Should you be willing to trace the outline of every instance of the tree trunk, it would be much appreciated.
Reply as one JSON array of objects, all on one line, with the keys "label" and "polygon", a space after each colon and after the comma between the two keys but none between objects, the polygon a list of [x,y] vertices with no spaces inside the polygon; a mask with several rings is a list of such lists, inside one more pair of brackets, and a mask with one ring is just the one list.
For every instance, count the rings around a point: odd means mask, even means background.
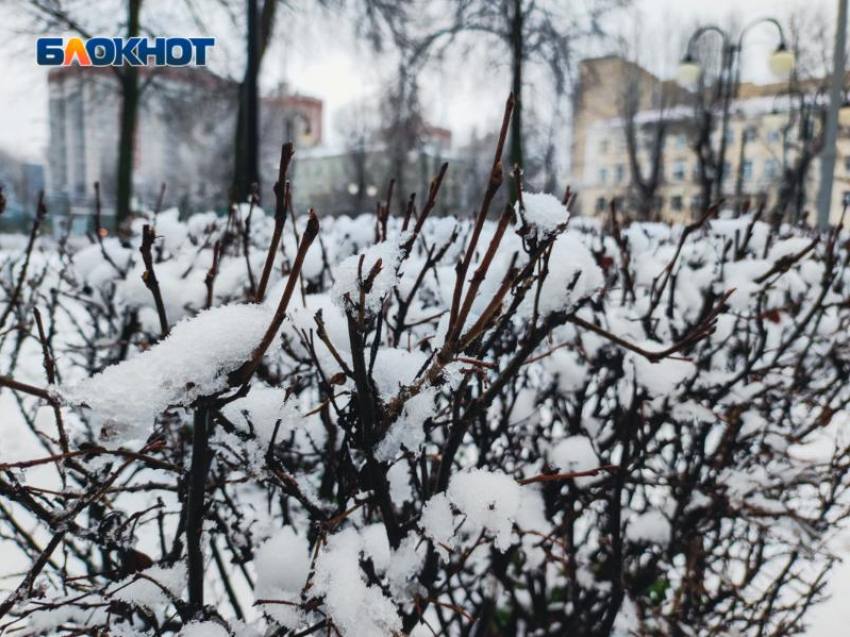
[{"label": "tree trunk", "polygon": [[[135,150],[135,138],[139,99],[138,67],[126,65],[121,70],[121,95],[122,101],[118,158],[118,167],[116,197],[116,226],[120,227],[130,216],[133,185],[133,165]],[[128,0],[127,38],[138,36],[140,29],[140,12],[142,0]]]},{"label": "tree trunk", "polygon": [[511,130],[510,161],[512,165],[523,166],[522,137],[522,69],[524,56],[523,41],[523,23],[522,0],[514,0],[513,15],[511,21],[512,73],[512,88],[515,100]]},{"label": "tree trunk", "polygon": [[275,16],[276,0],[266,0],[263,5],[258,26],[257,21],[257,0],[247,0],[248,22],[247,47],[247,63],[244,77],[239,86],[238,107],[235,136],[235,159],[233,181],[234,193],[238,201],[245,201],[249,195],[253,184],[259,182],[259,99],[257,82],[262,60],[271,36]]}]

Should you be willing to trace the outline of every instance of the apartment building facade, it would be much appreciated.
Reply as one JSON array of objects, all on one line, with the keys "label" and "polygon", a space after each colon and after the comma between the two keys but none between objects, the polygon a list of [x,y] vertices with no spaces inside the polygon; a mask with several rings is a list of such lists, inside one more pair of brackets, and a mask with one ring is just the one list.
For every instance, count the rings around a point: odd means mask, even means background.
[{"label": "apartment building facade", "polygon": [[[674,221],[685,221],[704,209],[705,204],[694,140],[697,130],[693,97],[688,91],[656,77],[617,55],[581,61],[578,86],[574,98],[574,115],[572,137],[572,174],[578,190],[577,211],[588,216],[606,211],[612,201],[625,210],[635,206],[635,187],[627,141],[627,129],[623,106],[622,88],[627,80],[640,79],[639,107],[634,115],[637,164],[646,172],[652,167],[652,134],[663,117],[665,131],[659,180],[651,210],[651,217]],[[788,194],[783,191],[783,177],[788,169],[796,167],[804,144],[818,135],[824,102],[814,95],[814,82],[802,89],[813,89],[807,112],[799,112],[799,96],[790,95],[789,83],[763,85],[742,83],[730,109],[723,174],[722,197],[733,206],[747,199],[756,204],[764,203],[771,210]],[[840,126],[831,218],[838,221],[845,202],[850,202],[850,127]],[[820,171],[818,156],[814,155],[808,164],[793,202],[783,204],[786,216],[807,213],[813,219]],[[720,146],[720,115],[710,140],[714,149]],[[664,109],[659,108],[658,96],[663,90],[667,97]]]},{"label": "apartment building facade", "polygon": [[[133,193],[136,207],[151,208],[158,200],[163,183],[166,187],[163,205],[192,210],[227,209],[233,170],[238,84],[200,67],[141,69],[142,94],[139,105],[133,165]],[[117,157],[121,106],[117,76],[108,68],[71,66],[54,69],[48,76],[50,127],[46,192],[51,213],[78,219],[78,225],[86,226],[93,209],[93,184],[100,181],[104,214],[112,214],[117,175]],[[315,98],[291,93],[282,85],[275,94],[261,98],[260,162],[263,200],[273,200],[272,185],[277,175],[281,144],[290,139],[303,149],[321,144],[323,131],[323,102]]]}]

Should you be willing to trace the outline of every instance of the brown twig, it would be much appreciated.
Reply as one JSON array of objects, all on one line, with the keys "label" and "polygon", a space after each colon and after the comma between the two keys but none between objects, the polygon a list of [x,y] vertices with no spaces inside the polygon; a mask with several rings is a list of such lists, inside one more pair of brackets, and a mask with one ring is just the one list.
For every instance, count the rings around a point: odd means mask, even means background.
[{"label": "brown twig", "polygon": [[10,389],[38,397],[46,401],[51,404],[57,404],[58,401],[48,390],[24,383],[15,380],[6,376],[0,376],[0,387],[6,387]]},{"label": "brown twig", "polygon": [[501,159],[515,103],[515,96],[511,92],[506,103],[503,119],[494,159],[484,198],[475,223],[469,244],[462,260],[457,266],[455,286],[452,301],[449,323],[449,332],[453,332],[460,309],[464,282],[476,249],[478,241],[492,201],[503,181],[503,173]]},{"label": "brown twig", "polygon": [[144,224],[142,234],[142,240],[140,251],[145,267],[145,271],[142,275],[142,279],[146,286],[151,292],[153,296],[160,325],[161,334],[162,338],[168,335],[169,329],[164,302],[162,296],[158,280],[155,273],[153,260],[152,249],[155,238],[155,232],[149,224]]},{"label": "brown twig", "polygon": [[246,384],[250,379],[268,348],[277,334],[284,319],[288,305],[298,279],[306,254],[319,231],[319,223],[315,213],[311,208],[309,215],[309,219],[298,248],[298,251],[277,309],[271,322],[258,347],[254,350],[251,360],[230,375],[230,382],[231,386]]},{"label": "brown twig", "polygon": [[546,482],[558,481],[582,477],[588,477],[595,476],[604,471],[616,471],[622,468],[618,465],[608,464],[593,469],[580,471],[550,474],[544,473],[517,481],[519,485],[524,486],[537,483]]},{"label": "brown twig", "polygon": [[[33,307],[33,311],[39,339],[42,348],[43,364],[47,376],[48,384],[52,386],[56,384],[55,363],[50,351],[50,345],[46,336],[40,311]],[[58,403],[53,402],[52,407],[57,427],[61,449],[63,453],[67,454],[69,450],[68,439],[64,424],[62,413]]]},{"label": "brown twig", "polygon": [[660,351],[650,351],[640,347],[622,338],[595,324],[589,322],[575,315],[568,316],[567,321],[597,334],[615,344],[638,354],[652,362],[658,362],[675,354],[691,346],[709,335],[714,328],[714,322],[728,299],[736,290],[732,289],[724,293],[712,310],[702,322],[696,326],[678,342]]},{"label": "brown twig", "polygon": [[210,268],[205,276],[206,296],[206,302],[205,307],[208,309],[212,307],[213,303],[213,299],[214,283],[218,273],[218,267],[221,248],[221,240],[215,242],[213,249],[213,260]]},{"label": "brown twig", "polygon": [[263,301],[270,276],[286,219],[286,198],[285,194],[286,184],[286,176],[290,162],[294,154],[294,147],[290,141],[282,145],[278,179],[274,187],[275,199],[275,205],[274,230],[254,302],[259,303]]},{"label": "brown twig", "polygon": [[44,202],[44,194],[42,190],[39,195],[35,218],[32,225],[26,249],[23,263],[15,286],[9,298],[8,303],[0,319],[0,330],[4,327],[8,318],[18,303],[26,279],[31,257],[41,224],[46,216],[46,208]]}]

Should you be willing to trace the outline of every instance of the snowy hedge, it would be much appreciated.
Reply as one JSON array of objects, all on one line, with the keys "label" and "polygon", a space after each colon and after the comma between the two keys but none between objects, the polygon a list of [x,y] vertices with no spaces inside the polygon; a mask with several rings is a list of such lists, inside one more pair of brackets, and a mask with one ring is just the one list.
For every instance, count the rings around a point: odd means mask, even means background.
[{"label": "snowy hedge", "polygon": [[848,258],[847,234],[770,227],[751,213],[734,218],[711,211],[689,226],[617,223],[617,219],[571,219],[560,197],[528,193],[487,220],[489,204],[504,178],[496,163],[481,210],[460,219],[432,216],[442,172],[421,207],[350,219],[295,215],[283,186],[274,215],[252,205],[234,206],[226,219],[208,213],[180,220],[175,209],[135,221],[129,238],[7,244],[2,251],[2,413],[0,457],[0,548],[10,590],[0,605],[0,629],[25,628],[24,634],[69,634],[81,628],[113,635],[611,635],[791,634],[801,628],[806,609],[818,599],[830,564],[829,539],[847,513],[848,445]]}]

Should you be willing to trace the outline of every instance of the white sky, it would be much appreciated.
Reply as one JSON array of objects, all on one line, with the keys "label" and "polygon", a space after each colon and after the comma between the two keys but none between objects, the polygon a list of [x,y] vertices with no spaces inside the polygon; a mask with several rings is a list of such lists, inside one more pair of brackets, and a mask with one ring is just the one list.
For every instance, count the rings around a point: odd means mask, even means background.
[{"label": "white sky", "polygon": [[[277,28],[278,39],[287,43],[274,45],[264,63],[262,83],[269,90],[285,77],[293,89],[325,100],[325,129],[333,138],[335,113],[346,103],[376,94],[382,82],[391,77],[393,69],[387,55],[374,54],[354,40],[345,24],[334,23],[333,16],[310,20],[286,15],[287,21],[294,20],[294,28]],[[743,22],[767,14],[781,19],[795,8],[803,7],[834,13],[835,0],[636,0],[635,7],[609,19],[608,28],[627,37],[638,37],[654,55],[644,62],[668,72],[674,68],[681,49],[682,34],[701,22],[712,21],[724,23],[733,18]],[[34,61],[34,36],[16,34],[22,25],[13,19],[13,5],[0,0],[0,55],[5,67],[0,78],[0,147],[27,159],[45,160],[47,135],[46,70],[36,67]],[[508,88],[507,69],[489,66],[473,55],[425,75],[422,95],[430,121],[453,129],[456,139],[464,139],[473,127],[483,130],[496,125]],[[767,80],[765,60],[769,47],[775,46],[775,36],[766,29],[764,33],[753,32],[746,53],[745,79]],[[659,42],[665,42],[669,51],[659,51]]]}]

